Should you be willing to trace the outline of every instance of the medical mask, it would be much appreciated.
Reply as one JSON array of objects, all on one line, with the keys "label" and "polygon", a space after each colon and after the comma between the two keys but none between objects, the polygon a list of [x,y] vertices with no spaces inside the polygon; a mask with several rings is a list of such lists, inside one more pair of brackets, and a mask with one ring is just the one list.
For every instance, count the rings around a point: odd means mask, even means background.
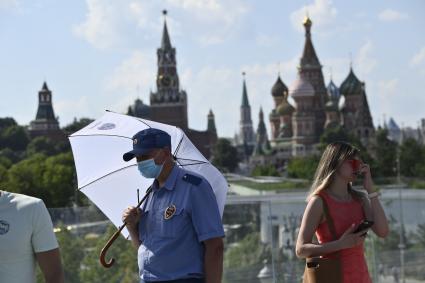
[{"label": "medical mask", "polygon": [[138,163],[138,169],[142,176],[146,178],[157,178],[160,174],[162,170],[164,164],[158,165],[155,163],[153,158],[139,162]]}]

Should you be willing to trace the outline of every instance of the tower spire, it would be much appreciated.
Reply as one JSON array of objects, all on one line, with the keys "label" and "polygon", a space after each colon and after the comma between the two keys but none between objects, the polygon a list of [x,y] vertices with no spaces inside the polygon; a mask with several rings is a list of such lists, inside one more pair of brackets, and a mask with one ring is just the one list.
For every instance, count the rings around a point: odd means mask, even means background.
[{"label": "tower spire", "polygon": [[301,59],[300,66],[301,68],[306,67],[321,67],[320,63],[317,56],[312,42],[311,35],[311,31],[312,23],[311,19],[307,15],[303,22],[303,23],[305,30],[305,41],[303,53]]},{"label": "tower spire", "polygon": [[163,34],[162,32],[161,48],[163,49],[167,49],[172,48],[170,39],[167,26],[166,18],[167,14],[167,10],[163,10],[164,19]]},{"label": "tower spire", "polygon": [[243,80],[243,87],[242,102],[241,106],[243,107],[247,107],[251,106],[249,104],[247,92],[245,76],[247,74],[244,72],[242,72]]}]

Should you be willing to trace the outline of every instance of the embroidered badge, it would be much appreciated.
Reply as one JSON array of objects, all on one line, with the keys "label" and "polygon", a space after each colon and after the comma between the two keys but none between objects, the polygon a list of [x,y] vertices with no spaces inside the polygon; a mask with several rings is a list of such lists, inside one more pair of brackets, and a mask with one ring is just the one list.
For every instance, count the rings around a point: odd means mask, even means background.
[{"label": "embroidered badge", "polygon": [[9,223],[3,220],[0,220],[0,235],[6,234],[9,230],[10,225],[9,224]]},{"label": "embroidered badge", "polygon": [[168,207],[167,208],[164,212],[164,219],[167,220],[168,220],[173,217],[176,211],[176,208],[174,204],[173,204]]}]

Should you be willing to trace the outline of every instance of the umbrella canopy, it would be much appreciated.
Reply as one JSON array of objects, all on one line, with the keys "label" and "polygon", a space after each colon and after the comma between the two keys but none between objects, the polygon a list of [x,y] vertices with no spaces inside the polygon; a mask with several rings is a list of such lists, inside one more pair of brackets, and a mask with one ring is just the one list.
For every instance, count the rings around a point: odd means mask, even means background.
[{"label": "umbrella canopy", "polygon": [[[137,168],[137,163],[135,159],[128,162],[123,161],[122,157],[124,153],[132,149],[133,145],[132,136],[138,132],[147,128],[156,128],[167,132],[171,137],[171,151],[176,161],[177,165],[204,176],[210,184],[216,197],[220,214],[223,215],[228,186],[224,177],[199,151],[192,143],[181,129],[177,127],[108,111],[103,116],[80,130],[69,136],[76,168],[78,184],[78,189],[82,192],[118,227],[122,225],[121,216],[126,207],[131,205],[136,206],[138,202],[138,189],[143,195],[152,183],[153,179],[143,178]],[[123,229],[122,233],[126,238],[128,234],[127,229]]]}]

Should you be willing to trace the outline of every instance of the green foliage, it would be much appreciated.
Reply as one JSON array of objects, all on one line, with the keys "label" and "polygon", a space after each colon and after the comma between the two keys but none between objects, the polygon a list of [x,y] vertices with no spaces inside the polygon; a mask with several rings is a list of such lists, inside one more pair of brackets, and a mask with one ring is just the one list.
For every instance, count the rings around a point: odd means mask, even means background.
[{"label": "green foliage", "polygon": [[21,151],[25,150],[27,145],[29,142],[29,137],[24,127],[16,125],[13,125],[3,129],[0,133],[0,148],[9,148],[15,151]]},{"label": "green foliage", "polygon": [[227,172],[233,172],[237,168],[238,164],[238,158],[237,149],[231,145],[230,141],[224,138],[219,138],[213,150],[212,157],[212,163],[221,170]]},{"label": "green foliage", "polygon": [[397,144],[395,141],[391,141],[388,137],[388,131],[385,129],[378,129],[376,133],[376,146],[375,150],[376,158],[377,172],[376,170],[378,176],[388,177],[396,175],[396,156]]},{"label": "green foliage", "polygon": [[270,165],[257,165],[253,170],[251,173],[251,176],[281,176],[275,167],[276,166]]},{"label": "green foliage", "polygon": [[79,275],[81,267],[81,264],[85,255],[84,250],[84,242],[81,238],[67,230],[64,226],[59,226],[60,230],[56,235],[59,245],[61,254],[62,262],[64,268],[65,278],[65,282],[72,283],[77,283],[82,282]]},{"label": "green foliage", "polygon": [[57,143],[48,138],[43,136],[39,136],[39,137],[34,138],[28,145],[26,149],[27,153],[27,157],[37,153],[43,154],[47,156],[50,156],[59,153],[59,152],[56,148]]},{"label": "green foliage", "polygon": [[343,141],[348,142],[354,145],[362,144],[355,138],[355,137],[346,132],[344,128],[340,126],[336,126],[338,127],[327,128],[323,133],[320,138],[320,144],[319,148],[322,152],[328,144],[339,141]]},{"label": "green foliage", "polygon": [[316,155],[311,155],[313,156],[303,157],[297,157],[290,160],[287,167],[288,176],[294,178],[298,178],[312,180],[314,177],[315,172],[319,162],[320,157]]},{"label": "green foliage", "polygon": [[116,227],[110,226],[104,236],[97,241],[94,249],[88,252],[82,263],[84,267],[80,274],[81,282],[93,282],[114,283],[118,282],[125,283],[129,283],[138,282],[138,277],[137,254],[136,249],[130,244],[132,243],[121,236],[116,240],[109,250],[106,260],[107,260],[111,257],[115,258],[115,263],[111,268],[107,269],[102,266],[99,261],[99,255],[102,248],[116,230]]},{"label": "green foliage", "polygon": [[28,158],[12,166],[8,172],[6,185],[8,191],[15,192],[37,197],[43,199],[47,207],[62,207],[71,205],[75,193],[74,178],[73,159],[71,153],[65,153],[50,157],[40,154],[35,154]]},{"label": "green foliage", "polygon": [[1,150],[0,151],[0,157],[5,158],[9,160],[11,161],[9,162],[15,163],[21,160],[23,155],[21,152],[17,152],[12,150],[9,148],[5,148]]},{"label": "green foliage", "polygon": [[16,121],[12,118],[10,117],[6,117],[4,118],[0,118],[0,132],[1,132],[5,129],[12,126],[17,126],[17,125]]},{"label": "green foliage", "polygon": [[266,246],[261,245],[260,236],[258,232],[249,234],[235,246],[231,247],[225,252],[224,261],[224,268],[236,268],[261,264],[265,258],[270,258],[270,250],[265,247]]},{"label": "green foliage", "polygon": [[407,138],[400,147],[400,171],[403,176],[412,177],[425,177],[425,147],[420,144],[413,138]]}]

